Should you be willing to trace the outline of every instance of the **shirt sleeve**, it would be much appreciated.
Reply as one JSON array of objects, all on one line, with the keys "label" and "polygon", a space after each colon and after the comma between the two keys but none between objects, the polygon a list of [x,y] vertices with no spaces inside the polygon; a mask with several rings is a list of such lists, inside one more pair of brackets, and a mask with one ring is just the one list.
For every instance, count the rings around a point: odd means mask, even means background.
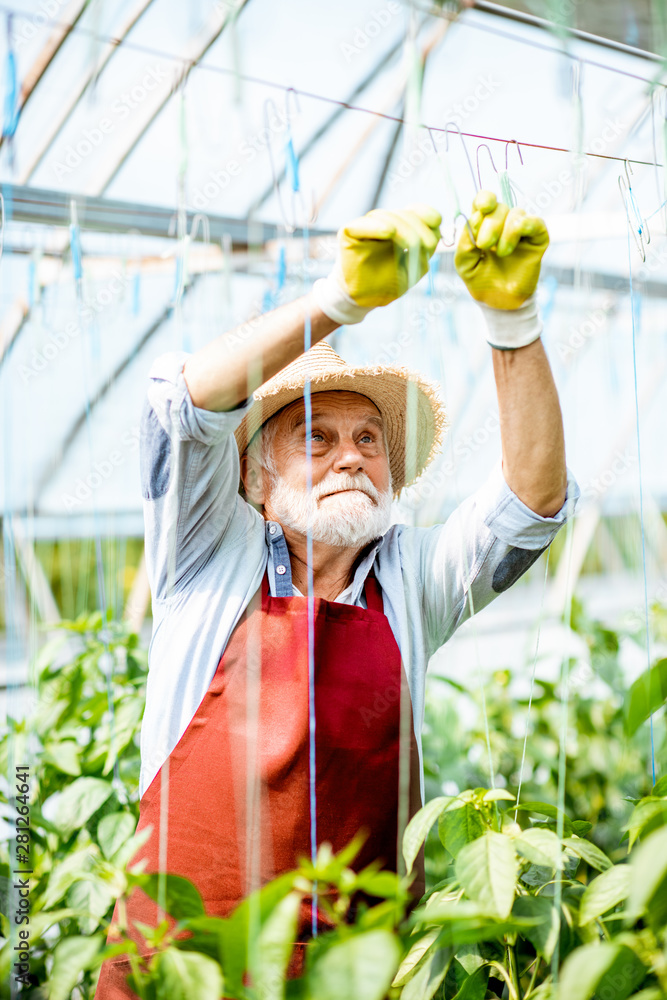
[{"label": "shirt sleeve", "polygon": [[462,623],[515,583],[540,556],[573,512],[579,495],[578,486],[569,472],[566,499],[560,511],[552,517],[542,517],[531,510],[515,495],[506,483],[499,464],[483,487],[457,507],[445,523],[422,531],[419,541],[419,570],[425,631],[429,656],[445,643]]},{"label": "shirt sleeve", "polygon": [[256,512],[239,496],[239,458],[234,432],[251,406],[252,400],[230,412],[211,412],[194,406],[183,376],[183,368],[188,355],[183,352],[161,356],[151,368],[147,395],[141,421],[140,452],[141,477],[144,506],[146,556],[148,575],[154,600],[164,600],[180,592],[221,545],[233,545],[242,538]]}]

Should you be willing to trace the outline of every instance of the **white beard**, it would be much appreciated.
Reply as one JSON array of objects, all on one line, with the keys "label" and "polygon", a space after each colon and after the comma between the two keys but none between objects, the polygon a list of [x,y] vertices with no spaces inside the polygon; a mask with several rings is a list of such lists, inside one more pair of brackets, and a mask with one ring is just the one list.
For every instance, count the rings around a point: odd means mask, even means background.
[{"label": "white beard", "polygon": [[278,523],[305,536],[310,532],[313,541],[344,548],[357,548],[362,547],[385,533],[391,522],[392,486],[383,492],[378,491],[365,472],[355,476],[331,472],[313,488],[311,494],[289,485],[281,478],[274,480],[269,498]]}]

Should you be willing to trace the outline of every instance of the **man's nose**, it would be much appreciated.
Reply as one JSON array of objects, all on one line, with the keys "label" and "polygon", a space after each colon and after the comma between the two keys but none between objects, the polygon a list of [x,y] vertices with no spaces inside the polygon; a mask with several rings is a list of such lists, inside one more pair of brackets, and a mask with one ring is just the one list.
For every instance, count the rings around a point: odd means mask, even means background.
[{"label": "man's nose", "polygon": [[340,443],[335,455],[333,467],[335,471],[354,474],[364,470],[364,457],[352,439]]}]

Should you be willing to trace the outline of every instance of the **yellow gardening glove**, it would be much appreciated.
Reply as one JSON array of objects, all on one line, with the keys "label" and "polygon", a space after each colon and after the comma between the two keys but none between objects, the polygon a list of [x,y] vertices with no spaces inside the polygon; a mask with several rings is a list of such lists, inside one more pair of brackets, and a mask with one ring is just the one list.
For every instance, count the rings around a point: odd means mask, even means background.
[{"label": "yellow gardening glove", "polygon": [[549,244],[549,236],[543,220],[534,216],[527,216],[523,210],[499,203],[492,192],[480,191],[474,199],[470,225],[475,241],[473,245],[467,225],[463,230],[455,255],[455,266],[473,298],[479,302],[498,310],[517,310],[535,293],[538,282],[542,258]]},{"label": "yellow gardening glove", "polygon": [[336,322],[347,324],[361,321],[370,309],[388,304],[401,296],[425,274],[440,237],[441,216],[434,208],[423,204],[417,204],[400,211],[374,210],[346,225],[338,232],[338,257],[332,273],[325,279],[321,279],[314,284],[313,293],[322,311]]}]

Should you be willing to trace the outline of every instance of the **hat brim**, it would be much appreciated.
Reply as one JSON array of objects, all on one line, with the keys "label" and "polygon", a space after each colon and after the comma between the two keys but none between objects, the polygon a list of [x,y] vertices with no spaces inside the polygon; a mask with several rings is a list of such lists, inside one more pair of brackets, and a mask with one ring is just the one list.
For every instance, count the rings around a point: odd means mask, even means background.
[{"label": "hat brim", "polygon": [[[346,365],[336,370],[312,374],[309,380],[312,394],[329,391],[348,391],[360,394],[372,401],[382,416],[385,428],[393,488],[396,495],[418,478],[440,450],[446,426],[445,412],[436,386],[421,376],[402,367],[352,367]],[[268,420],[286,406],[304,397],[304,378],[295,375],[294,379],[280,379],[280,374],[255,392],[255,402],[235,432],[239,453],[243,455],[254,435]]]}]

